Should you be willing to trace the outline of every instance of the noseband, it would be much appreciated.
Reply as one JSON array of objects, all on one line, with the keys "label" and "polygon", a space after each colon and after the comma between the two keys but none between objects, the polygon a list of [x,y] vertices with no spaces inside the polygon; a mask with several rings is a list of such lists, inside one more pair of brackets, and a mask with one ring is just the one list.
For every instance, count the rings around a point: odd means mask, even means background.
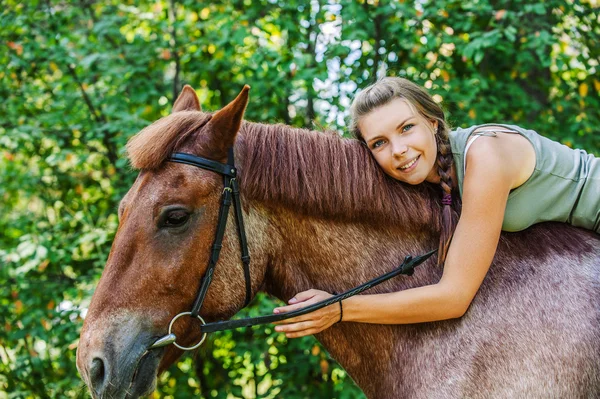
[{"label": "noseband", "polygon": [[[246,293],[244,307],[248,305],[252,297],[252,290],[250,272],[250,259],[244,225],[236,170],[234,160],[233,147],[228,150],[228,160],[226,164],[185,153],[174,153],[167,160],[172,162],[185,164],[222,174],[224,182],[224,188],[222,193],[216,232],[211,254],[206,272],[201,282],[197,296],[190,311],[177,314],[170,322],[167,335],[160,338],[151,345],[149,349],[159,348],[172,344],[182,350],[193,350],[199,347],[204,341],[208,332],[213,332],[271,323],[303,315],[341,301],[347,298],[360,293],[400,274],[412,275],[415,267],[422,263],[438,250],[433,250],[417,257],[407,256],[399,267],[374,279],[340,294],[336,294],[325,300],[291,312],[227,321],[221,321],[206,323],[199,314],[213,276],[214,270],[219,258],[230,207],[233,200],[238,235],[241,251],[241,258],[244,270]],[[184,316],[189,316],[198,319],[201,323],[202,338],[195,346],[185,347],[176,343],[176,335],[171,331],[176,320]]]}]

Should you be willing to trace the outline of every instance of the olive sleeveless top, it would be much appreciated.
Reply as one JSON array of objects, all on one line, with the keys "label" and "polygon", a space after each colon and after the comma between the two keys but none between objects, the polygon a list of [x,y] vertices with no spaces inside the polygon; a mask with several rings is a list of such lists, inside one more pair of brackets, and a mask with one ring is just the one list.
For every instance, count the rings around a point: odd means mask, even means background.
[{"label": "olive sleeveless top", "polygon": [[533,131],[513,125],[491,123],[456,129],[450,132],[449,137],[456,169],[459,190],[462,198],[465,167],[465,149],[468,139],[476,128],[487,126],[500,126],[522,135],[533,145],[536,157],[535,169],[527,181],[510,192],[506,207],[502,230],[511,232],[523,230],[537,222],[552,221],[566,222],[570,224],[600,233],[600,159],[582,150],[573,149],[544,137]]}]

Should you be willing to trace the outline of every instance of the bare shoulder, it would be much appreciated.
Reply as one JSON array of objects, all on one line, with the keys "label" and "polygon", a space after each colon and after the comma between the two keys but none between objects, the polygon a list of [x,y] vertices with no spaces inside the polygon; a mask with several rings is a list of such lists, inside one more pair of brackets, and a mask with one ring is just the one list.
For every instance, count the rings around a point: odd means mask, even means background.
[{"label": "bare shoulder", "polygon": [[475,132],[495,132],[488,135],[483,135],[472,144],[467,154],[467,171],[465,179],[471,170],[471,174],[479,175],[479,173],[473,173],[474,170],[485,173],[499,174],[508,181],[511,189],[513,189],[523,184],[530,177],[534,170],[536,161],[535,151],[531,143],[524,137],[521,134],[504,132],[507,128],[499,126],[486,126],[475,130]]}]

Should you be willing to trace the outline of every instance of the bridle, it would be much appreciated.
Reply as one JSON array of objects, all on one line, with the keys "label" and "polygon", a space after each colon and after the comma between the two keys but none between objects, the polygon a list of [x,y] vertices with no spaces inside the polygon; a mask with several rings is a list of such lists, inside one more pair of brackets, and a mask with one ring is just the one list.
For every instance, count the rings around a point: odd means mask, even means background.
[{"label": "bridle", "polygon": [[[234,161],[233,147],[228,150],[228,159],[226,164],[185,153],[173,153],[167,160],[172,162],[185,164],[222,174],[224,183],[224,188],[222,193],[216,232],[211,254],[206,272],[201,282],[197,296],[190,311],[180,313],[173,317],[169,325],[167,334],[157,340],[150,346],[149,350],[166,346],[172,344],[184,351],[196,349],[203,343],[208,333],[213,332],[271,323],[303,315],[333,304],[364,291],[400,274],[412,275],[415,267],[422,263],[438,250],[433,250],[417,257],[407,256],[399,267],[389,272],[340,294],[334,295],[326,300],[314,304],[291,312],[241,319],[206,323],[199,314],[212,279],[215,267],[218,261],[231,204],[233,203],[238,235],[241,251],[241,260],[243,265],[246,290],[244,307],[248,305],[252,297],[252,290],[250,272],[250,259],[244,225],[237,174]],[[184,316],[189,316],[198,319],[201,323],[202,339],[192,347],[185,347],[176,343],[176,336],[172,331],[175,321]]]}]

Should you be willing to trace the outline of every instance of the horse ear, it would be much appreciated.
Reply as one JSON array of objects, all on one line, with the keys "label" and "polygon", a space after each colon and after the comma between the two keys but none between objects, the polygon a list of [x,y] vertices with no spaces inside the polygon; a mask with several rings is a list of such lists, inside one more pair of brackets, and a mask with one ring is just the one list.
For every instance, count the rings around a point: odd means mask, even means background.
[{"label": "horse ear", "polygon": [[234,100],[215,114],[212,119],[211,122],[216,130],[224,134],[236,134],[240,127],[247,104],[248,105],[250,85],[245,85],[240,93]]},{"label": "horse ear", "polygon": [[233,146],[237,133],[240,128],[246,107],[248,105],[250,85],[245,85],[239,95],[230,103],[215,114],[210,121],[215,135],[213,139],[219,150],[224,151],[226,154],[227,149]]},{"label": "horse ear", "polygon": [[173,106],[172,113],[182,111],[201,111],[201,108],[199,100],[195,91],[191,86],[185,85]]},{"label": "horse ear", "polygon": [[245,85],[241,92],[234,100],[212,116],[206,128],[196,132],[187,138],[184,145],[177,149],[181,152],[186,152],[221,162],[226,162],[229,148],[233,147],[238,131],[241,126],[245,110],[248,103],[250,86]]}]

